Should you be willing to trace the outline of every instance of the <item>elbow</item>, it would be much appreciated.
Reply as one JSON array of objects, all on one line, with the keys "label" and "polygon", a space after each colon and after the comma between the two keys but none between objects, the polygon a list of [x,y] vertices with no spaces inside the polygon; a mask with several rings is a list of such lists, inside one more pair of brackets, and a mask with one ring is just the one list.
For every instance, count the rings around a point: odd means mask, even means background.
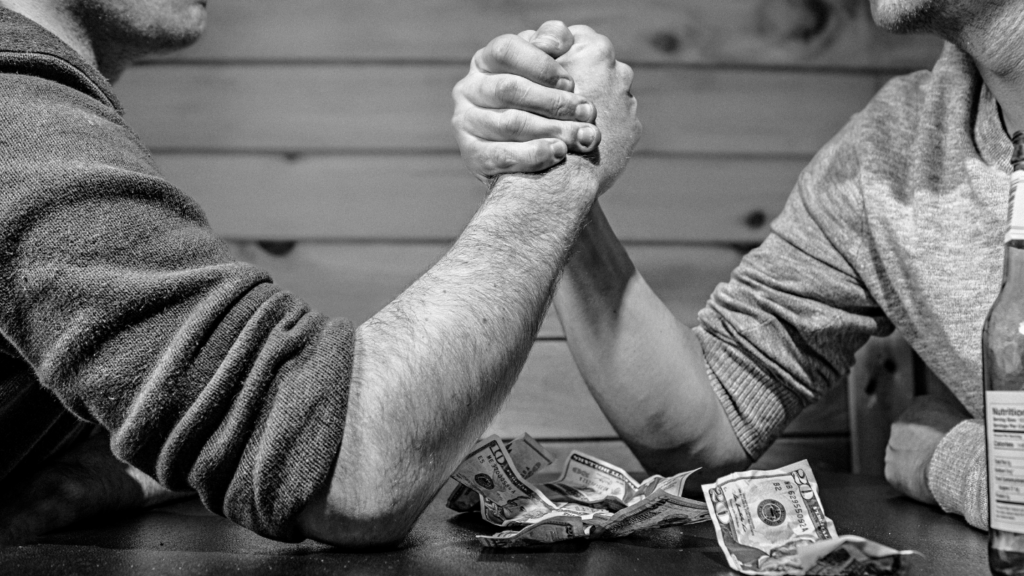
[{"label": "elbow", "polygon": [[701,469],[693,477],[695,481],[713,481],[723,475],[748,468],[753,461],[743,448],[731,427],[726,428],[722,425],[718,430],[708,429],[694,436],[682,438],[668,433],[645,435],[641,441],[627,442],[639,462],[647,472],[668,476],[695,469]]},{"label": "elbow", "polygon": [[336,494],[332,491],[317,497],[306,506],[299,518],[300,527],[306,537],[341,548],[358,549],[372,549],[393,548],[405,540],[425,506],[408,498],[396,497],[371,497],[357,490],[343,495]]}]

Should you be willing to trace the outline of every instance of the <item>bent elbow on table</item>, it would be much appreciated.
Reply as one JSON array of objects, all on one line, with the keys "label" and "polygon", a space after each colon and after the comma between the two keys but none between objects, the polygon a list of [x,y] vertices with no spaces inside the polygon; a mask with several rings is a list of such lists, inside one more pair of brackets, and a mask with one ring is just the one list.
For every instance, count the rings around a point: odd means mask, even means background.
[{"label": "bent elbow on table", "polygon": [[747,468],[754,462],[741,445],[723,408],[712,396],[702,409],[682,414],[672,411],[650,415],[645,421],[642,429],[623,436],[628,446],[646,471],[653,474],[671,475],[700,467],[693,479],[701,481],[713,481],[722,475]]},{"label": "bent elbow on table", "polygon": [[413,491],[420,493],[389,494],[377,487],[362,489],[356,485],[345,485],[335,478],[330,482],[331,488],[318,493],[306,507],[299,517],[299,525],[306,537],[325,543],[344,548],[379,548],[396,546],[404,540],[437,490]]}]

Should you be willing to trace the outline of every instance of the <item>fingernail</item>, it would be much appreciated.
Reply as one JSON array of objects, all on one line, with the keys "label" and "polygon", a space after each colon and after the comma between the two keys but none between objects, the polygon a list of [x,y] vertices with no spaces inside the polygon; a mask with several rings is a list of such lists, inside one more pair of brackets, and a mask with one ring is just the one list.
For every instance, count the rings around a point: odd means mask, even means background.
[{"label": "fingernail", "polygon": [[594,112],[594,108],[592,104],[588,103],[582,103],[577,106],[575,110],[575,119],[582,122],[587,122],[592,119]]},{"label": "fingernail", "polygon": [[577,142],[583,147],[589,147],[595,140],[597,135],[595,128],[588,126],[580,129],[577,133]]},{"label": "fingernail", "polygon": [[567,153],[567,147],[565,143],[560,140],[551,140],[549,144],[551,151],[555,159],[559,161],[564,158]]},{"label": "fingernail", "polygon": [[570,78],[561,78],[556,82],[555,88],[560,90],[567,91],[573,91],[574,85],[574,81]]}]

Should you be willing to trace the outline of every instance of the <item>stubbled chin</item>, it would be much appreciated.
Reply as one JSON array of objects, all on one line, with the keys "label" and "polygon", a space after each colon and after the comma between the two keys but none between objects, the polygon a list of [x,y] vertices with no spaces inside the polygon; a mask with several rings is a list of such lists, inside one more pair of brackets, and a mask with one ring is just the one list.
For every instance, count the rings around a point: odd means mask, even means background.
[{"label": "stubbled chin", "polygon": [[870,4],[872,18],[877,26],[889,32],[896,33],[917,33],[931,31],[930,24],[935,18],[938,8],[937,4],[931,0],[871,0]]}]

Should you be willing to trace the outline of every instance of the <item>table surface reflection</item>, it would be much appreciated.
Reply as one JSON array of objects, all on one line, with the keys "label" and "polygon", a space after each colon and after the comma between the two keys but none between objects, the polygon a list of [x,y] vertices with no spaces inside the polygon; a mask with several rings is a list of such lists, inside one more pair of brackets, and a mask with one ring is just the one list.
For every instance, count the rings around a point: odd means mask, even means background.
[{"label": "table surface reflection", "polygon": [[[711,522],[648,531],[623,539],[563,543],[543,548],[496,551],[482,549],[473,536],[496,531],[474,515],[457,515],[443,506],[451,482],[439,493],[404,543],[396,549],[374,552],[342,551],[312,542],[284,544],[264,539],[206,511],[196,500],[177,502],[135,516],[52,534],[35,545],[0,548],[0,574],[92,574],[115,575],[169,574],[379,574],[512,575],[733,574],[717,544]],[[903,498],[881,479],[845,474],[819,473],[823,506],[841,534],[857,534],[899,549],[915,549],[924,555],[913,560],[910,573],[925,576],[987,574],[986,534],[968,527],[961,519]]]}]

